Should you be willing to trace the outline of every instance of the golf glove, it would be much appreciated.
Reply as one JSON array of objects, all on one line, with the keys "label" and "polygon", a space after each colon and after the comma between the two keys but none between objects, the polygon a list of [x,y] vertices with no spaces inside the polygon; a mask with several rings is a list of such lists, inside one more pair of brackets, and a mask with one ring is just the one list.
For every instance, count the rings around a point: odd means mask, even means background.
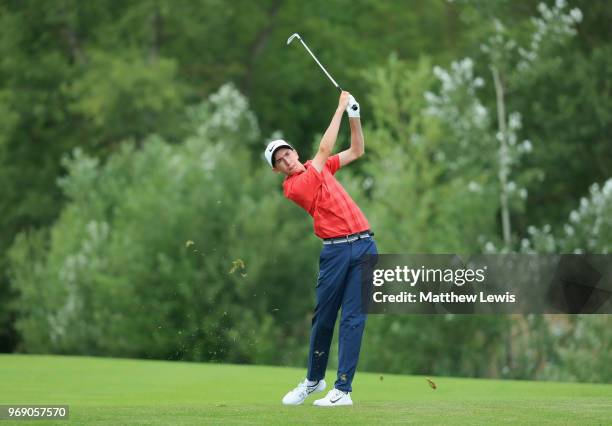
[{"label": "golf glove", "polygon": [[349,118],[359,118],[360,116],[360,108],[359,104],[352,95],[350,95],[348,105],[346,109],[347,115],[348,113]]}]

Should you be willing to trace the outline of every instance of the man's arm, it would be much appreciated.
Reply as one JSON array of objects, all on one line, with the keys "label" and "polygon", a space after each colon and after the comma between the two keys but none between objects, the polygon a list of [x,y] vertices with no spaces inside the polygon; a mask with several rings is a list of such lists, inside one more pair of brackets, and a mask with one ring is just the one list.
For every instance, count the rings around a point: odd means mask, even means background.
[{"label": "man's arm", "polygon": [[364,139],[360,119],[359,117],[352,117],[354,118],[349,118],[349,120],[351,131],[351,147],[339,153],[340,166],[342,167],[352,162],[360,157],[364,154]]},{"label": "man's arm", "polygon": [[330,123],[330,124],[322,138],[320,144],[318,151],[311,163],[317,171],[322,172],[326,162],[333,150],[334,145],[336,141],[342,117],[347,106],[350,94],[347,92],[343,91],[340,95],[338,106]]}]

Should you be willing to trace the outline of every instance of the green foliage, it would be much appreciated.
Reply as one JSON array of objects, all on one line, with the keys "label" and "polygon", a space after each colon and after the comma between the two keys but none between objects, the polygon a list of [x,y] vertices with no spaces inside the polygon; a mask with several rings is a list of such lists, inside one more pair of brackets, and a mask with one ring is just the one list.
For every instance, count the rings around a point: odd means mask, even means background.
[{"label": "green foliage", "polygon": [[493,33],[481,47],[487,58],[502,69],[507,92],[508,111],[518,111],[523,122],[517,133],[519,137],[528,138],[534,151],[522,160],[523,178],[518,182],[529,194],[525,208],[529,221],[519,218],[520,233],[525,234],[526,228],[531,224],[561,223],[573,207],[574,201],[585,193],[593,182],[601,182],[609,177],[611,150],[608,136],[612,131],[609,79],[611,74],[609,45],[602,46],[592,40],[593,48],[586,52],[577,47],[601,16],[596,15],[610,13],[598,9],[600,3],[591,3],[579,9],[574,6],[575,2],[556,1],[553,5],[538,4],[535,16],[524,23],[511,28],[497,21]]},{"label": "green foliage", "polygon": [[[18,308],[21,317],[17,324],[26,351],[243,362],[286,362],[291,353],[274,351],[277,344],[292,340],[293,328],[305,326],[300,315],[307,310],[314,270],[312,259],[316,258],[311,241],[302,237],[309,231],[302,217],[296,218],[296,210],[283,201],[272,173],[260,165],[251,167],[242,144],[258,137],[257,128],[229,127],[230,123],[250,123],[251,112],[234,106],[247,104],[233,88],[224,87],[200,108],[200,112],[213,112],[181,146],[171,146],[158,137],[149,138],[140,151],[127,143],[104,164],[78,150],[64,160],[68,175],[59,182],[69,201],[48,237],[38,231],[20,237],[11,251],[13,285],[20,294]],[[228,105],[216,109],[219,97],[228,100]]]},{"label": "green foliage", "polygon": [[[470,140],[463,137],[468,129],[458,129],[451,124],[459,121],[459,117],[449,117],[445,114],[434,115],[428,112],[428,102],[425,95],[434,87],[435,81],[431,73],[431,62],[423,59],[415,69],[391,56],[386,67],[374,70],[368,77],[372,87],[371,103],[377,107],[373,125],[365,134],[368,156],[364,169],[368,176],[363,182],[369,195],[365,208],[381,241],[381,250],[388,252],[444,252],[477,251],[480,236],[494,234],[496,200],[491,189],[492,173],[490,163],[495,161],[493,144],[483,133],[480,122],[471,126]],[[454,89],[455,93],[463,98],[452,104],[456,114],[467,116],[480,105],[465,104],[474,100],[465,98],[466,85],[461,81]]]},{"label": "green foliage", "polygon": [[371,315],[369,319],[364,340],[364,348],[387,348],[387,350],[366,350],[360,364],[375,371],[384,365],[386,371],[397,373],[417,372],[421,374],[446,376],[451,375],[474,377],[511,377],[505,367],[507,362],[503,343],[509,334],[511,321],[507,316],[469,316],[443,315],[396,316],[386,317]]},{"label": "green foliage", "polygon": [[612,355],[611,351],[612,337],[612,320],[610,315],[578,315],[570,318],[566,327],[561,327],[558,339],[559,355],[559,364],[564,368],[548,368],[545,377],[556,380],[590,382],[609,382],[612,377]]},{"label": "green foliage", "polygon": [[182,107],[182,88],[175,82],[176,66],[174,60],[160,59],[153,62],[139,56],[138,51],[126,52],[121,56],[100,51],[89,52],[87,67],[77,79],[65,85],[66,96],[71,99],[69,109],[73,113],[87,122],[82,125],[91,131],[89,146],[97,146],[112,143],[127,135],[139,139],[156,130],[165,133],[175,133],[166,127],[178,121],[174,116]]},{"label": "green foliage", "polygon": [[599,253],[606,254],[612,252],[612,179],[608,179],[601,187],[596,183],[591,186],[589,196],[581,198],[578,208],[572,210],[567,221],[563,226],[553,230],[549,224],[541,228],[529,227],[529,238],[522,239],[521,250],[528,253]]}]

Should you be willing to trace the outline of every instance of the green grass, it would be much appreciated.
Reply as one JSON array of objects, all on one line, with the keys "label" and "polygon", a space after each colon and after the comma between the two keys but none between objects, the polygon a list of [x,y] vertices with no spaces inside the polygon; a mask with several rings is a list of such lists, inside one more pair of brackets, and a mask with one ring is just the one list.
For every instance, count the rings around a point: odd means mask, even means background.
[{"label": "green grass", "polygon": [[[612,385],[451,378],[432,377],[439,388],[432,390],[424,377],[392,375],[358,373],[353,384],[354,407],[322,408],[312,406],[313,396],[303,406],[285,407],[280,404],[281,397],[304,376],[305,370],[276,367],[227,365],[80,357],[13,355],[0,355],[0,404],[15,403],[28,404],[69,404],[70,420],[66,424],[264,424],[522,424],[609,424],[612,420]],[[327,376],[328,383],[333,383],[334,378],[331,370]],[[53,423],[49,421],[29,422],[36,425]],[[12,422],[0,421],[1,426]],[[28,423],[21,421],[14,424],[24,425]]]}]

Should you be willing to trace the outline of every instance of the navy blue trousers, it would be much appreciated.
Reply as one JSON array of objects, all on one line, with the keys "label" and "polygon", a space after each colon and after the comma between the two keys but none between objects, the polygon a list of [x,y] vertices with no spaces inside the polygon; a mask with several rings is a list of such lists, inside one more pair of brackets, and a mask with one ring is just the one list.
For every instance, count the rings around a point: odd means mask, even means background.
[{"label": "navy blue trousers", "polygon": [[361,267],[364,261],[363,256],[367,254],[378,254],[373,238],[358,239],[351,243],[345,243],[324,245],[319,258],[319,274],[316,290],[316,305],[312,322],[307,376],[309,380],[320,380],[324,378],[334,329],[339,309],[342,308],[339,332],[338,370],[335,385],[337,389],[347,392],[353,391],[351,385],[357,366],[363,333],[367,316],[362,312],[361,295]]}]

